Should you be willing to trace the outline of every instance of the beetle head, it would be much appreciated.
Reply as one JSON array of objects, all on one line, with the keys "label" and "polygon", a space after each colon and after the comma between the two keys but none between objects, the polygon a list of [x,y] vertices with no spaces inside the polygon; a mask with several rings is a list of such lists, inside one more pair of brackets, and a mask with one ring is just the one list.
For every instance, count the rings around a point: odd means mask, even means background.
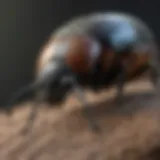
[{"label": "beetle head", "polygon": [[43,100],[51,104],[62,103],[65,98],[67,94],[72,88],[73,86],[72,81],[72,77],[73,77],[69,68],[65,65],[60,63],[55,62],[47,65],[41,73],[40,73],[35,82],[35,90],[37,93],[40,92],[44,92],[44,97],[42,97]]}]

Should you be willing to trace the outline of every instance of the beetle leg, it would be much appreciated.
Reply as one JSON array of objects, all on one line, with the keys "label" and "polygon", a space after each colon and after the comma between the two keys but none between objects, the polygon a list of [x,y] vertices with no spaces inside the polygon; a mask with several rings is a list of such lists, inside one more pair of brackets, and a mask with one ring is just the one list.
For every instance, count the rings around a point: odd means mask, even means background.
[{"label": "beetle leg", "polygon": [[117,92],[116,96],[116,100],[119,105],[122,105],[123,101],[123,95],[124,89],[124,85],[127,79],[129,69],[128,71],[127,67],[128,68],[129,61],[128,57],[127,59],[124,59],[121,64],[121,70],[120,74],[119,74],[117,79],[116,82],[116,88]]},{"label": "beetle leg", "polygon": [[84,114],[88,120],[89,124],[89,126],[92,130],[97,131],[99,130],[99,128],[94,119],[90,113],[91,113],[89,106],[89,105],[86,100],[85,97],[84,93],[82,89],[80,87],[76,86],[75,88],[76,94],[77,92],[77,96],[82,103],[84,108],[83,110]]},{"label": "beetle leg", "polygon": [[80,85],[76,83],[76,80],[73,80],[73,89],[77,95],[77,97],[83,105],[84,109],[83,107],[83,112],[86,117],[88,120],[89,126],[91,129],[91,130],[95,131],[99,131],[99,127],[96,123],[94,119],[91,114],[90,108],[85,96],[84,91],[82,88],[83,87],[78,86]]},{"label": "beetle leg", "polygon": [[159,67],[153,66],[155,67],[151,66],[150,67],[150,76],[151,82],[153,85],[155,89],[154,92],[155,95],[159,95],[160,93],[160,72],[159,74],[160,70],[159,72]]},{"label": "beetle leg", "polygon": [[117,103],[120,105],[122,105],[123,99],[124,85],[125,83],[132,74],[132,73],[135,69],[135,68],[137,65],[136,61],[137,59],[136,55],[129,50],[127,50],[124,52],[121,53],[125,56],[123,56],[119,59],[121,66],[121,71],[118,77],[117,82],[117,96],[116,94]]},{"label": "beetle leg", "polygon": [[43,101],[44,95],[45,93],[41,94],[38,94],[33,105],[32,104],[31,112],[28,117],[27,122],[25,125],[25,126],[22,131],[21,133],[23,134],[27,134],[32,127],[34,123],[37,116],[38,111],[40,102],[41,102],[42,99]]},{"label": "beetle leg", "polygon": [[150,71],[150,75],[151,81],[154,87],[157,89],[158,85],[158,81],[160,76],[160,71],[159,66],[160,68],[159,63],[159,58],[158,57],[154,57],[153,54],[150,58],[149,65]]},{"label": "beetle leg", "polygon": [[158,72],[156,68],[157,67],[150,67],[150,69],[151,81],[155,88],[157,86],[158,78]]},{"label": "beetle leg", "polygon": [[32,127],[35,120],[37,116],[37,113],[39,105],[35,102],[35,105],[32,106],[31,113],[29,115],[28,120],[27,118],[27,123],[26,123],[24,128],[23,129],[21,133],[24,135],[27,134]]},{"label": "beetle leg", "polygon": [[160,88],[160,71],[159,66],[160,68],[159,62],[160,64],[160,59],[159,48],[156,42],[153,40],[151,44],[150,51],[152,54],[150,54],[150,59],[149,63],[150,71],[150,75],[151,81],[155,88],[155,91],[158,92],[159,92]]},{"label": "beetle leg", "polygon": [[116,96],[116,100],[119,105],[122,105],[123,99],[122,101],[123,97],[124,85],[127,77],[127,73],[124,67],[123,70],[122,70],[120,75],[118,76],[117,81],[117,87],[116,88],[117,92]]}]

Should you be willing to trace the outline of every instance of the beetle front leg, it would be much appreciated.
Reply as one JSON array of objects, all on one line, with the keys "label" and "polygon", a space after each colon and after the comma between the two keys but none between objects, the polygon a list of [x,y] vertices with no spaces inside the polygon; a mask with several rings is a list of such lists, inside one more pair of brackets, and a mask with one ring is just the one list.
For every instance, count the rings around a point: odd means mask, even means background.
[{"label": "beetle front leg", "polygon": [[99,131],[99,127],[96,123],[94,118],[93,117],[91,113],[90,108],[85,96],[84,91],[80,85],[79,87],[79,85],[76,81],[75,79],[73,82],[73,89],[77,95],[77,97],[80,101],[82,104],[84,108],[83,107],[83,112],[86,117],[88,120],[89,126],[91,129],[91,130],[95,131]]},{"label": "beetle front leg", "polygon": [[20,132],[24,135],[28,133],[31,128],[32,130],[32,127],[34,123],[38,113],[39,106],[42,101],[43,100],[46,93],[40,93],[42,94],[38,93],[40,94],[36,95],[36,98],[34,103],[31,109],[31,113],[29,115],[26,123],[22,131]]},{"label": "beetle front leg", "polygon": [[23,135],[27,134],[32,127],[37,116],[37,112],[39,107],[37,103],[35,101],[35,105],[33,105],[31,109],[31,113],[30,113],[26,123],[25,126],[21,132]]},{"label": "beetle front leg", "polygon": [[81,87],[77,86],[76,85],[74,89],[77,94],[78,99],[80,100],[83,105],[84,109],[83,107],[83,112],[86,117],[87,118],[89,123],[89,127],[94,131],[98,131],[99,130],[99,126],[96,124],[95,120],[92,116],[89,106],[88,102],[87,102],[85,97],[84,92]]}]

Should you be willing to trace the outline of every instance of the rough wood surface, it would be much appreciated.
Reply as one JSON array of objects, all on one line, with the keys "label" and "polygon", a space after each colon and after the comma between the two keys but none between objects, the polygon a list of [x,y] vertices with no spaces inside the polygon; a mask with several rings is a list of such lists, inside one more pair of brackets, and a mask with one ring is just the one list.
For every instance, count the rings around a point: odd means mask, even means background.
[{"label": "rough wood surface", "polygon": [[88,91],[86,95],[91,104],[93,104],[91,109],[94,116],[101,128],[101,132],[98,134],[93,133],[88,129],[87,122],[81,113],[82,107],[77,100],[73,97],[75,95],[70,96],[62,108],[52,108],[40,107],[38,116],[32,131],[28,136],[24,136],[20,135],[20,132],[25,123],[31,104],[27,103],[25,107],[15,109],[13,116],[8,118],[2,112],[0,116],[0,159],[3,160],[156,160],[160,159],[160,96],[156,96],[153,93],[153,89],[150,83],[142,79],[126,86],[125,98],[125,102],[121,107],[116,105],[114,101],[114,89],[103,91],[101,93],[93,94]]}]

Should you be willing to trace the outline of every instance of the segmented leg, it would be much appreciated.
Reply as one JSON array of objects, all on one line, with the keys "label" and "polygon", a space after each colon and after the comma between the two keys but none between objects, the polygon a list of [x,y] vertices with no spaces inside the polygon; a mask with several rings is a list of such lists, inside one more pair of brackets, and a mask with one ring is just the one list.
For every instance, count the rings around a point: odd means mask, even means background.
[{"label": "segmented leg", "polygon": [[160,88],[160,55],[159,51],[160,51],[158,46],[156,42],[153,40],[151,44],[152,44],[150,48],[150,53],[153,53],[151,54],[150,55],[150,59],[149,63],[150,71],[151,81],[155,88],[156,93],[159,92]]},{"label": "segmented leg", "polygon": [[[128,55],[126,56],[125,53],[126,52],[121,52],[123,53],[120,53],[116,56],[113,64],[120,64],[118,65],[120,68],[120,72],[116,79],[116,89],[117,93],[116,94],[116,98],[115,98],[118,105],[122,105],[123,99],[122,101],[123,97],[124,85],[127,78],[127,65],[128,59],[125,57],[129,57],[128,56]],[[122,55],[124,56],[121,56]]]},{"label": "segmented leg", "polygon": [[132,76],[137,69],[138,69],[139,65],[138,57],[133,53],[132,53],[129,49],[127,53],[127,51],[122,53],[123,55],[120,60],[121,66],[121,72],[118,77],[117,82],[117,96],[116,94],[117,103],[120,105],[122,105],[123,100],[123,96],[124,86],[125,82]]},{"label": "segmented leg", "polygon": [[158,80],[158,72],[156,68],[152,67],[150,67],[150,75],[151,81],[155,88],[157,86]]},{"label": "segmented leg", "polygon": [[119,105],[122,105],[123,101],[123,99],[124,85],[127,77],[127,73],[125,68],[123,68],[122,72],[120,74],[117,79],[117,85],[116,90],[117,88],[116,100]]},{"label": "segmented leg", "polygon": [[33,128],[32,127],[37,116],[37,113],[39,105],[35,102],[36,103],[32,106],[31,113],[30,112],[29,116],[27,120],[27,122],[24,128],[21,133],[24,135],[30,132],[28,131]]},{"label": "segmented leg", "polygon": [[94,118],[92,117],[88,102],[87,102],[83,89],[77,84],[75,78],[73,81],[73,90],[76,92],[77,96],[77,97],[83,105],[84,109],[83,107],[83,112],[86,117],[88,120],[89,126],[91,129],[91,130],[95,131],[99,131],[99,127],[96,123]]},{"label": "segmented leg", "polygon": [[25,135],[26,134],[30,131],[28,130],[31,130],[37,116],[38,111],[40,103],[41,103],[44,98],[45,94],[46,93],[39,93],[36,98],[34,103],[31,109],[31,113],[30,113],[28,118],[27,121],[27,122],[24,128],[21,133]]},{"label": "segmented leg", "polygon": [[151,66],[150,69],[150,76],[151,82],[153,85],[155,89],[154,92],[155,95],[159,95],[160,93],[160,80],[159,67],[155,67]]}]

